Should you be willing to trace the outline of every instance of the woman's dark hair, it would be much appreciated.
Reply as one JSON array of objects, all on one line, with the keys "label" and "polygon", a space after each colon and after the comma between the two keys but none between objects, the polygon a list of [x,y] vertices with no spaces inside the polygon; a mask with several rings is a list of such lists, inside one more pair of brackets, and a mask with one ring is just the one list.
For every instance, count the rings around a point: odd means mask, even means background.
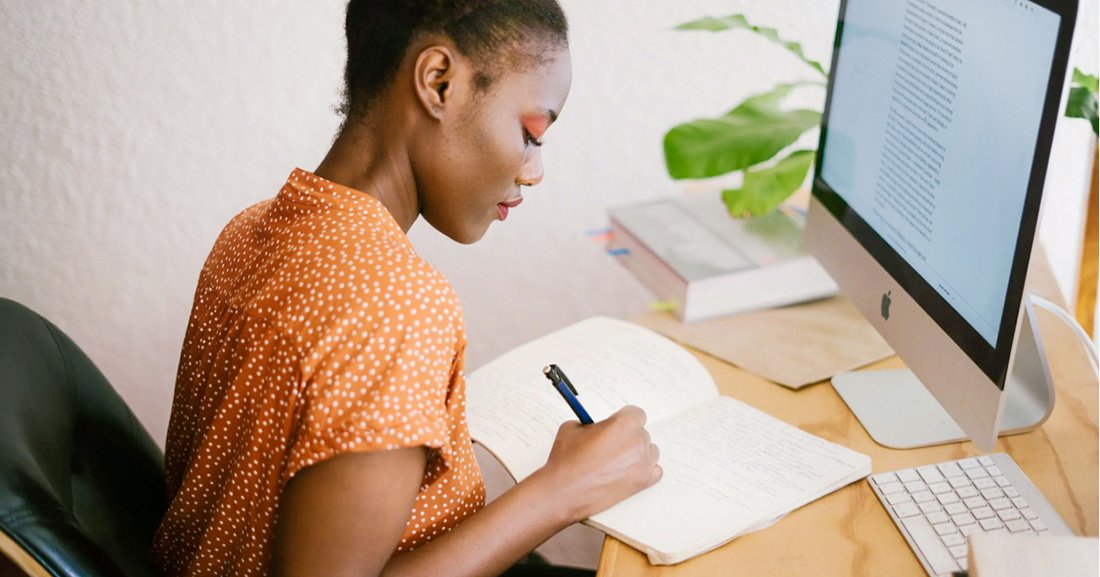
[{"label": "woman's dark hair", "polygon": [[345,26],[349,56],[345,70],[344,101],[339,110],[347,117],[362,116],[371,100],[391,83],[412,39],[420,33],[441,33],[450,38],[461,52],[474,63],[477,70],[474,82],[480,90],[487,89],[496,79],[491,72],[506,58],[510,64],[522,64],[522,58],[538,61],[539,53],[523,54],[518,48],[535,44],[565,45],[567,41],[567,21],[557,0],[350,0],[347,8]]}]

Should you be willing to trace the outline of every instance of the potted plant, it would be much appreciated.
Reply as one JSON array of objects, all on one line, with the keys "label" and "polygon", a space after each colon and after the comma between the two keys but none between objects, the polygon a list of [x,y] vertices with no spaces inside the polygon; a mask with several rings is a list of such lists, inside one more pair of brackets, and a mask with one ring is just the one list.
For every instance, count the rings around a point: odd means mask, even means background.
[{"label": "potted plant", "polygon": [[825,87],[828,76],[826,69],[818,62],[806,57],[800,44],[781,38],[775,29],[753,25],[741,13],[726,17],[707,17],[682,24],[676,29],[706,31],[745,30],[750,31],[787,49],[819,75],[821,79],[795,83],[778,84],[770,91],[750,96],[722,116],[695,120],[677,125],[667,132],[664,139],[664,151],[668,172],[673,179],[697,179],[714,177],[737,171],[743,171],[742,187],[722,190],[722,198],[732,216],[738,217],[759,216],[769,212],[781,204],[803,184],[814,158],[814,149],[795,149],[776,161],[772,160],[800,138],[802,134],[819,126],[821,110],[783,108],[783,101],[794,88],[807,85]]}]

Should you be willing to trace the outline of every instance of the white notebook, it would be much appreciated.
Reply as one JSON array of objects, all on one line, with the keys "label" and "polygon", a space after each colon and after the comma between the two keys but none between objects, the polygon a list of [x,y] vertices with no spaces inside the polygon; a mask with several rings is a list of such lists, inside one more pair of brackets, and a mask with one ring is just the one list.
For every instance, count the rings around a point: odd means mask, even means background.
[{"label": "white notebook", "polygon": [[600,421],[628,403],[642,407],[648,415],[647,429],[660,450],[664,476],[657,484],[586,520],[585,524],[595,527],[646,553],[652,564],[675,564],[722,545],[740,535],[766,527],[789,512],[870,474],[871,458],[802,431],[730,397],[721,397],[707,369],[683,347],[639,325],[596,316],[511,350],[467,377],[467,409],[471,436],[496,457],[518,482],[545,464],[560,423],[576,418],[541,370],[551,363],[559,365],[579,391],[578,398],[595,420]]}]

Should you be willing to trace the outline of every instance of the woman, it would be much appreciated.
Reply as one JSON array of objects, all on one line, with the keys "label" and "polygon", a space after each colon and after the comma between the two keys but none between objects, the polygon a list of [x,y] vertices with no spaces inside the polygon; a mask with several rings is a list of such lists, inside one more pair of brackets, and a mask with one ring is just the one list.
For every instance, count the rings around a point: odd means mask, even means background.
[{"label": "woman", "polygon": [[405,235],[419,215],[454,241],[472,243],[522,202],[521,187],[536,185],[543,176],[539,146],[566,101],[571,79],[565,17],[555,0],[408,1],[351,0],[347,12],[346,120],[332,148],[313,174],[296,168],[276,197],[243,211],[221,233],[201,273],[178,372],[166,451],[170,506],[152,548],[164,575],[498,575],[557,531],[655,483],[662,473],[640,409],[630,406],[595,425],[563,424],[546,465],[488,506],[465,422],[464,331],[459,303],[448,281],[415,254]]}]

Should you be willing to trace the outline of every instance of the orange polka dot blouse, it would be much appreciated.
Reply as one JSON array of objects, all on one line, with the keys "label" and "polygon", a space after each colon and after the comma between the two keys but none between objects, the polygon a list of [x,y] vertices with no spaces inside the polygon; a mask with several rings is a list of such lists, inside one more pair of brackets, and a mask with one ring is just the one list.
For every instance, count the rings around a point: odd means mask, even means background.
[{"label": "orange polka dot blouse", "polygon": [[268,569],[275,516],[281,489],[299,470],[339,454],[419,446],[433,448],[413,510],[396,552],[412,549],[450,529],[484,505],[485,486],[473,454],[465,416],[464,354],[466,339],[460,304],[448,280],[416,255],[405,234],[378,200],[297,168],[275,198],[253,206],[234,218],[219,236],[200,275],[179,365],[166,446],[166,464],[170,506],[153,542],[153,556],[165,577],[265,575]]}]

